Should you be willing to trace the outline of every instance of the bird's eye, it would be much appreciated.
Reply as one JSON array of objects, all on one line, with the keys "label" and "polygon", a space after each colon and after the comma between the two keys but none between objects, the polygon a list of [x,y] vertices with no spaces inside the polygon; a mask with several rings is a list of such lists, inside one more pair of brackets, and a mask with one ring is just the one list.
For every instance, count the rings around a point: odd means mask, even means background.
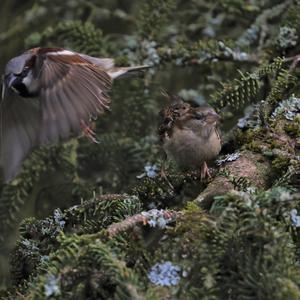
[{"label": "bird's eye", "polygon": [[18,74],[22,76],[26,76],[29,70],[29,67],[27,66],[25,66],[22,71],[21,74]]},{"label": "bird's eye", "polygon": [[29,67],[27,66],[25,66],[21,72],[22,73],[13,73],[13,75],[17,77],[22,76],[26,76],[29,70]]},{"label": "bird's eye", "polygon": [[200,120],[204,118],[204,115],[200,113],[196,113],[195,116],[196,119]]}]

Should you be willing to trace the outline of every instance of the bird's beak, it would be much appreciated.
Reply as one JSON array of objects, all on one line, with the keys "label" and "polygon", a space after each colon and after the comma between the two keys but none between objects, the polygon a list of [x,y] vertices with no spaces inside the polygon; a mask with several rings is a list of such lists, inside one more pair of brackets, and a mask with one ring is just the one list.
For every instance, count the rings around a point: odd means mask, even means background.
[{"label": "bird's beak", "polygon": [[206,117],[206,122],[209,123],[214,123],[220,120],[220,116],[215,112],[209,112]]},{"label": "bird's beak", "polygon": [[9,74],[5,76],[5,81],[4,79],[5,83],[3,84],[6,84],[8,88],[11,88],[16,78],[17,77],[13,74]]}]

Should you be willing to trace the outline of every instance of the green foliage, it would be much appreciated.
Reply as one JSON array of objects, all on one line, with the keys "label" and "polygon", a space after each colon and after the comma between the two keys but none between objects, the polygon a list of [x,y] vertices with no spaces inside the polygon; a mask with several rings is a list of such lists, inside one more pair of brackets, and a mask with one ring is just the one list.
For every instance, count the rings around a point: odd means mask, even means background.
[{"label": "green foliage", "polygon": [[88,54],[92,56],[97,56],[106,55],[105,48],[105,40],[101,30],[97,28],[92,24],[88,22],[84,23],[80,21],[60,21],[57,25],[46,28],[42,33],[35,32],[30,35],[25,42],[27,47],[30,48],[38,46],[56,46],[69,48],[76,51]]},{"label": "green foliage", "polygon": [[288,167],[290,163],[290,159],[287,157],[282,156],[281,158],[280,156],[276,158],[272,161],[272,166],[275,174],[279,177],[284,174],[287,170]]},{"label": "green foliage", "polygon": [[290,136],[295,137],[300,137],[300,118],[296,118],[293,122],[289,122],[291,123],[285,125],[284,129]]},{"label": "green foliage", "polygon": [[235,189],[238,190],[243,191],[247,191],[247,189],[251,187],[251,183],[248,178],[244,177],[241,177],[237,178],[230,174],[230,172],[225,168],[218,173],[223,176],[224,176],[233,184]]},{"label": "green foliage", "polygon": [[[79,298],[86,297],[93,299],[106,299],[110,298],[121,299],[151,299],[145,296],[140,285],[137,277],[134,272],[126,267],[122,261],[119,261],[110,248],[95,237],[73,235],[72,237],[67,237],[61,234],[59,240],[61,248],[50,256],[48,261],[40,269],[46,268],[47,270],[44,275],[38,277],[32,283],[33,290],[26,296],[32,299],[44,299],[47,294],[47,283],[52,276],[59,279],[57,296],[68,299],[71,291],[73,297]],[[84,274],[86,277],[83,285],[80,279]],[[90,266],[87,271],[86,266]],[[88,285],[92,288],[87,289]],[[64,274],[62,278],[60,274]],[[69,285],[72,281],[72,286]]]},{"label": "green foliage", "polygon": [[[96,132],[100,144],[92,144],[86,139],[80,142],[78,150],[78,163],[83,170],[88,170],[90,176],[95,176],[99,181],[103,188],[109,187],[111,191],[118,192],[122,191],[127,187],[135,183],[137,175],[143,174],[144,166],[149,162],[154,164],[158,161],[157,157],[158,149],[155,144],[157,141],[157,136],[155,135],[156,125],[153,121],[157,118],[158,106],[157,102],[151,97],[143,82],[131,79],[124,79],[123,82],[116,82],[115,90],[112,96],[112,112],[100,118],[97,122]],[[125,90],[124,86],[128,87]]]},{"label": "green foliage", "polygon": [[245,3],[244,1],[238,0],[228,0],[222,1],[217,1],[217,2],[219,6],[218,9],[222,10],[220,11],[225,11],[229,13],[232,13],[237,15],[241,15],[245,13],[245,12],[249,13],[257,11],[259,8],[259,3]]},{"label": "green foliage", "polygon": [[[131,250],[138,254],[136,236],[134,244],[130,245],[123,239],[119,237],[104,244],[101,240],[107,240],[105,232],[99,230],[114,222],[124,219],[127,215],[131,215],[140,211],[140,204],[137,197],[124,195],[110,195],[96,197],[85,203],[62,212],[56,211],[52,217],[39,221],[30,218],[22,224],[20,229],[22,236],[13,255],[12,268],[15,283],[21,283],[26,286],[26,280],[30,280],[30,285],[34,288],[26,295],[31,299],[43,299],[51,295],[67,299],[72,292],[72,297],[98,299],[105,299],[113,297],[117,299],[157,299],[150,290],[146,295],[142,292],[143,286],[134,272],[126,267],[124,259],[136,259],[136,257],[124,257],[124,251]],[[90,231],[89,219],[99,219],[99,224]],[[87,233],[98,232],[93,235]]]},{"label": "green foliage", "polygon": [[[111,111],[94,122],[99,145],[84,138],[70,144],[38,149],[26,161],[22,172],[12,183],[0,187],[0,239],[6,252],[14,237],[11,232],[24,216],[37,216],[23,221],[20,227],[20,236],[11,255],[12,286],[6,294],[6,299],[205,299],[299,299],[299,227],[290,217],[292,209],[299,209],[299,154],[296,146],[299,135],[299,119],[296,103],[292,121],[285,119],[285,105],[279,115],[273,114],[275,107],[299,92],[298,71],[293,56],[300,53],[298,40],[300,35],[299,1],[243,1],[239,0],[207,1],[152,0],[148,1],[72,1],[27,1],[22,4],[15,0],[5,1],[2,10],[0,41],[4,46],[2,64],[23,47],[24,37],[26,47],[45,46],[59,46],[95,56],[114,57],[119,65],[147,64],[152,67],[143,78],[126,78],[114,82]],[[257,190],[247,178],[234,176],[224,169],[223,174],[235,188],[235,192],[215,197],[209,211],[202,210],[192,201],[183,209],[186,202],[196,198],[211,182],[200,180],[198,172],[180,173],[172,166],[167,169],[167,176],[174,188],[160,175],[150,179],[143,168],[148,164],[155,165],[158,173],[161,163],[156,128],[156,116],[164,104],[160,94],[161,87],[176,93],[188,90],[189,100],[202,103],[207,99],[217,109],[226,113],[237,108],[223,128],[222,139],[228,141],[224,134],[236,123],[246,105],[256,103],[256,119],[252,128],[243,127],[225,146],[234,151],[241,147],[266,155],[256,166],[265,165],[269,179],[270,190]],[[128,220],[143,210],[155,207],[176,209],[180,216],[175,227],[168,227],[166,231],[137,223],[113,237],[108,229],[111,224]],[[179,284],[173,287],[157,286],[150,282],[148,275],[152,265],[169,260],[181,268]]]},{"label": "green foliage", "polygon": [[[96,196],[92,199],[83,203],[82,205],[75,206],[63,212],[59,210],[54,210],[54,215],[43,220],[27,219],[20,225],[21,238],[12,256],[12,272],[15,284],[23,283],[36,273],[37,268],[45,268],[40,265],[47,265],[49,259],[49,255],[61,247],[59,238],[59,234],[63,232],[66,234],[89,234],[96,233],[114,222],[120,221],[128,216],[141,212],[141,205],[139,200],[136,196],[122,195],[110,195],[106,196]],[[70,249],[65,251],[72,253]],[[117,246],[120,247],[120,242]]]},{"label": "green foliage", "polygon": [[291,189],[299,190],[300,186],[300,165],[299,161],[294,161],[290,163],[285,173],[275,182],[275,186],[285,186],[290,188]]},{"label": "green foliage", "polygon": [[35,151],[27,162],[21,174],[13,181],[10,184],[6,185],[2,188],[0,200],[0,215],[1,219],[0,224],[0,238],[2,242],[9,232],[20,220],[22,213],[26,198],[27,200],[35,193],[34,188],[39,181],[43,187],[43,177],[46,173],[50,174],[56,169],[63,169],[65,173],[65,183],[71,182],[74,178],[75,174],[74,162],[71,161],[73,149],[72,145],[67,146],[54,147],[46,151],[42,149]]},{"label": "green foliage", "polygon": [[292,89],[293,88],[295,84],[296,78],[292,76],[288,70],[287,70],[282,69],[278,74],[272,86],[272,88],[266,99],[267,102],[272,105],[276,104],[278,101],[278,99],[283,99],[285,93],[288,89]]},{"label": "green foliage", "polygon": [[[208,39],[206,40],[200,40],[192,44],[186,42],[180,42],[176,43],[170,47],[169,45],[160,47],[157,50],[161,63],[171,62],[178,66],[189,65],[196,65],[220,60],[221,61],[236,61],[251,60],[251,58],[248,58],[246,53],[241,54],[235,51],[231,48],[235,45],[232,40],[227,40],[223,42],[212,39]],[[242,55],[247,56],[244,59]]]},{"label": "green foliage", "polygon": [[223,84],[223,89],[219,91],[212,95],[211,100],[212,104],[216,106],[220,109],[229,106],[235,109],[257,100],[257,98],[261,89],[262,81],[268,76],[275,76],[279,73],[275,82],[272,90],[266,100],[273,103],[274,99],[279,100],[282,95],[284,87],[286,89],[290,83],[291,77],[284,68],[283,63],[284,62],[282,58],[276,58],[272,63],[264,65],[258,68],[252,73],[246,75],[240,72],[240,79],[235,79],[231,82]]},{"label": "green foliage", "polygon": [[295,251],[291,234],[286,231],[286,227],[289,222],[288,214],[294,204],[293,198],[289,192],[283,189],[278,188],[269,191],[252,194],[237,192],[215,199],[211,212],[214,216],[208,216],[194,206],[190,206],[182,218],[178,222],[175,229],[169,230],[167,242],[157,251],[157,255],[167,260],[171,259],[182,266],[188,273],[187,279],[182,279],[177,296],[181,299],[238,299],[285,299],[285,297],[296,299],[300,296],[298,285],[300,279],[298,270],[294,263],[295,259]]},{"label": "green foliage", "polygon": [[[213,104],[217,107],[222,108],[228,105],[229,106],[237,108],[248,103],[257,96],[259,89],[259,83],[256,77],[250,75],[246,76],[242,74],[241,80],[235,80],[234,83],[224,84],[222,91],[213,96]],[[217,100],[220,104],[218,106]]]},{"label": "green foliage", "polygon": [[156,39],[161,32],[161,29],[165,24],[169,15],[171,15],[172,10],[176,8],[176,1],[172,0],[158,1],[160,0],[151,0],[143,3],[140,12],[138,27],[141,37],[151,40]]},{"label": "green foliage", "polygon": [[290,7],[287,12],[286,16],[282,21],[282,26],[287,26],[291,28],[295,28],[297,30],[298,36],[300,33],[300,18],[298,13],[297,15],[297,9],[299,9],[300,5],[300,3],[296,3],[298,2],[296,0],[294,6]]}]

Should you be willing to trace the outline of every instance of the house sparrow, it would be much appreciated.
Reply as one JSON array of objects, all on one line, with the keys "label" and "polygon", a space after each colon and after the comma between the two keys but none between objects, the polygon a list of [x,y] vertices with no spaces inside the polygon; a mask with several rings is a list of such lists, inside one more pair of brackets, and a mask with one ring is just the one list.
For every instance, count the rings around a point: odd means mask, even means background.
[{"label": "house sparrow", "polygon": [[148,66],[125,67],[121,68],[114,67],[114,60],[109,58],[97,58],[60,48],[35,48],[25,52],[19,56],[12,58],[6,65],[2,88],[2,97],[0,109],[0,171],[5,182],[9,181],[19,172],[22,162],[32,149],[36,146],[55,143],[62,140],[77,136],[83,131],[87,135],[93,138],[93,132],[90,128],[90,120],[109,109],[110,100],[108,94],[114,79],[129,72],[143,69]]},{"label": "house sparrow", "polygon": [[168,94],[164,91],[164,95],[168,97],[171,102],[170,106],[164,109],[160,113],[161,119],[158,131],[163,148],[168,157],[171,157],[178,165],[181,170],[190,170],[200,168],[201,172],[201,179],[210,176],[206,162],[215,158],[221,150],[221,141],[219,133],[217,129],[217,122],[220,118],[213,108],[206,106],[193,107],[189,104],[183,101],[180,97]]}]

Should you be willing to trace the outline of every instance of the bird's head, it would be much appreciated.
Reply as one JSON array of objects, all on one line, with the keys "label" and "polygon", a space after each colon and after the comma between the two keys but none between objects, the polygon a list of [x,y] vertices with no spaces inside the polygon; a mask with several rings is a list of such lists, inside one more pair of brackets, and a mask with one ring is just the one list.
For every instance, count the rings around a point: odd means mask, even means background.
[{"label": "bird's head", "polygon": [[30,75],[32,72],[33,54],[27,52],[12,59],[7,63],[5,70],[4,77],[4,87],[11,89],[15,92],[25,97],[28,92],[27,86],[30,82]]},{"label": "bird's head", "polygon": [[184,116],[185,115],[189,112],[191,108],[190,104],[189,104],[185,102],[181,101],[182,102],[176,102],[171,105],[171,107],[173,111],[179,118]]},{"label": "bird's head", "polygon": [[220,117],[215,111],[213,108],[206,106],[202,107],[199,107],[195,108],[194,113],[194,117],[197,121],[197,122],[203,126],[215,126],[220,119]]}]

